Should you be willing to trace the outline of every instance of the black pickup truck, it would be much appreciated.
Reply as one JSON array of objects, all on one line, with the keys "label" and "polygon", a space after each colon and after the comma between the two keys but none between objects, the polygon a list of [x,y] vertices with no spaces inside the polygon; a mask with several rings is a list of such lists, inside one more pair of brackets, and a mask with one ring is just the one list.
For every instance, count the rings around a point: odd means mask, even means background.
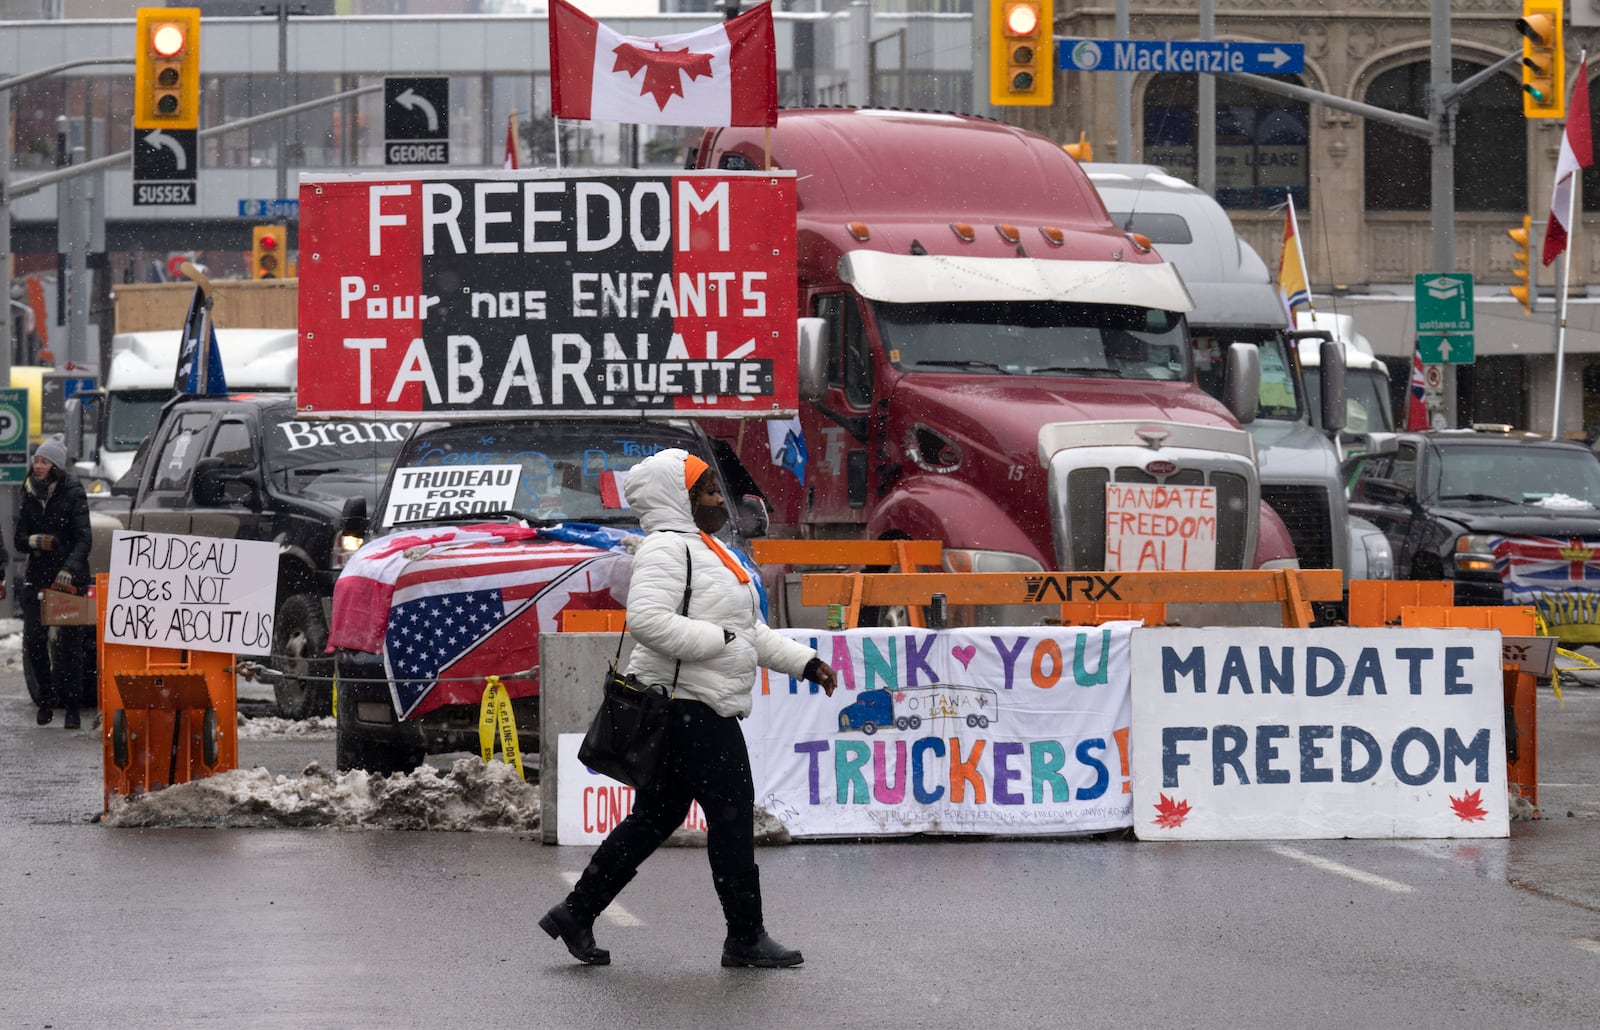
[{"label": "black pickup truck", "polygon": [[273,393],[176,398],[166,406],[127,474],[115,484],[110,496],[91,505],[97,547],[109,554],[109,533],[116,528],[275,542],[279,545],[272,666],[284,674],[274,684],[279,713],[292,719],[331,712],[331,659],[325,657],[332,592],[337,575],[364,540],[345,529],[360,527],[411,424],[368,420],[304,420],[297,415],[294,394]]}]

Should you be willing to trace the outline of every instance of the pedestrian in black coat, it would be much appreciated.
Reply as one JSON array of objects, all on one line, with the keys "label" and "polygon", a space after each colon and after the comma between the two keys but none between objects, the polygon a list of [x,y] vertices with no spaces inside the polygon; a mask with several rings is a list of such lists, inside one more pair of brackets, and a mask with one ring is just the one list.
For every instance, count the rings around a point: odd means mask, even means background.
[{"label": "pedestrian in black coat", "polygon": [[49,627],[42,624],[40,592],[53,587],[81,592],[90,583],[89,556],[92,543],[86,494],[79,480],[66,471],[68,461],[64,439],[59,433],[38,445],[31,463],[30,476],[24,483],[13,536],[15,549],[27,556],[20,602],[24,623],[23,642],[24,658],[41,693],[37,721],[40,726],[51,723],[56,705],[65,709],[65,728],[80,728],[79,701],[82,690],[82,675],[93,639],[86,626],[59,626],[53,656]]}]

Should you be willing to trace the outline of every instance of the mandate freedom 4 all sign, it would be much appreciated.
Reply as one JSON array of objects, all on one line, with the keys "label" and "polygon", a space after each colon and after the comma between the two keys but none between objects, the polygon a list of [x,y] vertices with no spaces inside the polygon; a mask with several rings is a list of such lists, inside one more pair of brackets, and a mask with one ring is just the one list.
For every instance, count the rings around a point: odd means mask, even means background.
[{"label": "mandate freedom 4 all sign", "polygon": [[494,412],[673,412],[768,417],[796,410],[796,327],[795,186],[792,172],[584,175],[534,170],[473,176],[303,176],[301,182],[300,349],[299,407],[306,413],[412,414],[423,411]]}]

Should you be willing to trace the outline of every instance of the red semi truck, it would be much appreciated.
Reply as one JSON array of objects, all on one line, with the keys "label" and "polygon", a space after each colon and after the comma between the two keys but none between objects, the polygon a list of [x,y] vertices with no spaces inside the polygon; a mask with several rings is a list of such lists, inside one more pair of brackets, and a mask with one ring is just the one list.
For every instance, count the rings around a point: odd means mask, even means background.
[{"label": "red semi truck", "polygon": [[[1294,564],[1295,551],[1283,524],[1261,500],[1253,444],[1239,423],[1254,417],[1260,364],[1253,346],[1231,349],[1226,406],[1196,387],[1183,313],[1194,305],[1181,279],[1143,239],[1115,228],[1094,186],[1077,163],[1047,138],[999,122],[949,114],[857,109],[784,110],[770,136],[771,166],[797,174],[801,427],[807,453],[803,481],[769,460],[767,435],[727,422],[705,424],[735,448],[772,506],[774,533],[805,538],[927,538],[943,541],[950,571],[1244,568]],[[706,129],[689,163],[699,169],[749,170],[767,167],[764,129],[734,127]]]}]

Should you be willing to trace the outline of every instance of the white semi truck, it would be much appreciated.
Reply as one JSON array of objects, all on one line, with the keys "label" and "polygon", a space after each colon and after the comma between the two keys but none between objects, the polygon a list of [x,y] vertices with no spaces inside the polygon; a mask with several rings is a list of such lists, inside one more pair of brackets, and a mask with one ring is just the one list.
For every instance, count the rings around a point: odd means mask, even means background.
[{"label": "white semi truck", "polygon": [[[1225,395],[1225,356],[1233,343],[1250,343],[1259,347],[1261,374],[1260,402],[1255,420],[1245,426],[1254,440],[1262,494],[1287,526],[1302,568],[1340,568],[1350,578],[1391,578],[1392,556],[1386,539],[1376,527],[1348,515],[1337,440],[1348,413],[1344,374],[1348,349],[1321,326],[1313,328],[1318,338],[1295,340],[1281,295],[1264,261],[1237,233],[1223,208],[1205,192],[1155,166],[1089,162],[1084,166],[1117,226],[1149,238],[1158,252],[1180,272],[1197,306],[1188,316],[1200,385],[1214,396]],[[1301,357],[1308,349],[1317,353],[1318,380],[1315,396],[1308,396]]]},{"label": "white semi truck", "polygon": [[[181,330],[176,329],[122,333],[112,338],[110,363],[103,381],[93,447],[80,456],[76,470],[91,493],[103,493],[130,468],[137,448],[154,428],[160,408],[172,397]],[[297,332],[293,329],[216,329],[226,382],[230,390],[287,391],[295,387],[298,349]]]}]

